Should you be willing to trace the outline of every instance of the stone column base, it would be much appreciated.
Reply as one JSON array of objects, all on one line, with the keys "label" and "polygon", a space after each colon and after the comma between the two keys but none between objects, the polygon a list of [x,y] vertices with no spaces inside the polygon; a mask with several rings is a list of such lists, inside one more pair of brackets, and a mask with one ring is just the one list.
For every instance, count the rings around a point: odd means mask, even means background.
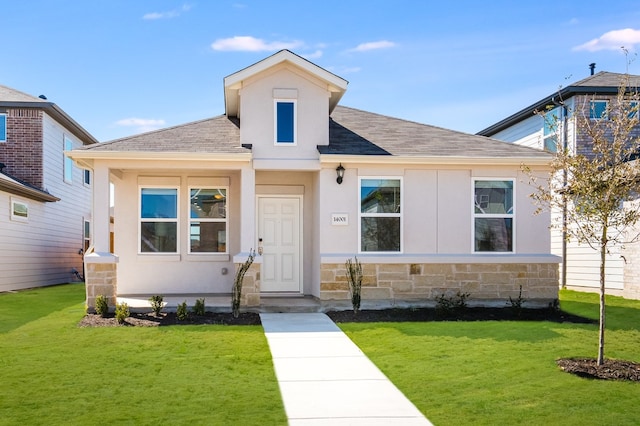
[{"label": "stone column base", "polygon": [[99,295],[106,296],[110,310],[115,308],[117,301],[117,269],[118,257],[110,253],[92,253],[85,256],[85,276],[86,298],[86,307],[88,312],[95,312],[95,300]]}]

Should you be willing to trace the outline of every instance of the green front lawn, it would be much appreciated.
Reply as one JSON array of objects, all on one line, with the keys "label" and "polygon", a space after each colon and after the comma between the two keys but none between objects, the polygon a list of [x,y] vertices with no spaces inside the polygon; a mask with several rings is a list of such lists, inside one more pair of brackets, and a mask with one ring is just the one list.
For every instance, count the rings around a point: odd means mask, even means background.
[{"label": "green front lawn", "polygon": [[[509,425],[522,424],[545,425],[640,425],[640,383],[600,381],[580,378],[563,372],[556,366],[555,359],[563,357],[595,357],[597,353],[597,325],[562,324],[546,322],[488,322],[372,323],[339,324],[342,328],[432,422],[437,425]],[[611,297],[608,301],[608,315],[605,352],[607,357],[640,362],[640,302]],[[596,294],[561,291],[561,307],[566,311],[598,319],[598,300]]]},{"label": "green front lawn", "polygon": [[0,295],[0,424],[63,424],[67,425],[118,424],[257,424],[286,424],[286,418],[265,337],[260,326],[198,326],[91,328],[76,327],[84,314],[84,286],[79,283]]}]

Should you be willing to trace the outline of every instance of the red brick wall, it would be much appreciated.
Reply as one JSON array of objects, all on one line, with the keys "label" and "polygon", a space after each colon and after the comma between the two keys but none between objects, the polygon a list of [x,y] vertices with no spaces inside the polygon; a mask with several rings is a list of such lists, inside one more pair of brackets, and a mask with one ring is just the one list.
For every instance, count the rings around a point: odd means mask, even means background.
[{"label": "red brick wall", "polygon": [[43,184],[43,112],[35,109],[8,109],[7,114],[7,143],[0,143],[0,162],[5,164],[5,172],[38,188],[42,188]]}]

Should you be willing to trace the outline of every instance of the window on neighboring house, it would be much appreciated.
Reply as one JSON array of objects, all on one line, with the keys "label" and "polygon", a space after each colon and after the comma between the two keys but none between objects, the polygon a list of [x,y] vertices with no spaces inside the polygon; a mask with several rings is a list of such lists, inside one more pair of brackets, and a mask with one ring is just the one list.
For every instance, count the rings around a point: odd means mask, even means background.
[{"label": "window on neighboring house", "polygon": [[608,101],[604,100],[593,100],[589,102],[589,119],[607,119],[608,111]]},{"label": "window on neighboring house", "polygon": [[7,140],[7,115],[3,113],[0,113],[0,143],[6,142]]},{"label": "window on neighboring house", "polygon": [[558,140],[559,140],[558,136],[560,133],[562,124],[561,119],[561,110],[559,106],[544,114],[543,141],[543,149],[549,152],[557,152]]},{"label": "window on neighboring house", "polygon": [[24,202],[11,198],[11,220],[24,222],[28,222],[29,212],[28,204]]},{"label": "window on neighboring house", "polygon": [[178,188],[141,187],[140,192],[140,253],[177,253],[178,249]]},{"label": "window on neighboring house", "polygon": [[636,101],[629,101],[627,107],[627,113],[628,118],[633,119],[638,119],[638,102]]},{"label": "window on neighboring house", "polygon": [[474,225],[474,252],[513,252],[514,194],[514,180],[495,180],[479,179],[474,181],[474,211],[473,215]]},{"label": "window on neighboring house", "polygon": [[85,169],[83,170],[84,180],[84,185],[89,186],[91,186],[91,172],[89,169]]},{"label": "window on neighboring house", "polygon": [[296,100],[275,100],[275,143],[278,144],[296,145],[296,134],[297,130],[296,121]]},{"label": "window on neighboring house", "polygon": [[402,248],[401,183],[401,178],[360,178],[360,252],[401,252]]},{"label": "window on neighboring house", "polygon": [[189,224],[190,236],[189,245],[191,253],[227,253],[227,188],[190,188],[190,220]]},{"label": "window on neighboring house", "polygon": [[[63,154],[64,163],[63,164],[64,182],[71,183],[73,179],[73,160],[65,155]],[[64,139],[64,151],[71,151],[73,148],[73,142],[65,134]]]},{"label": "window on neighboring house", "polygon": [[86,254],[90,246],[91,240],[91,222],[88,220],[84,220],[83,223],[83,249]]}]

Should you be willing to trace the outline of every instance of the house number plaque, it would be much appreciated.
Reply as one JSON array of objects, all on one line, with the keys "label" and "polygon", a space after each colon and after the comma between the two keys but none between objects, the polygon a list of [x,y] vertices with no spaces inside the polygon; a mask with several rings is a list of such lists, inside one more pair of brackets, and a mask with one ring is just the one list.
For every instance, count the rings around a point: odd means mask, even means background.
[{"label": "house number plaque", "polygon": [[331,214],[331,219],[332,225],[340,226],[344,226],[348,225],[348,214],[345,214],[340,213],[336,214]]}]

